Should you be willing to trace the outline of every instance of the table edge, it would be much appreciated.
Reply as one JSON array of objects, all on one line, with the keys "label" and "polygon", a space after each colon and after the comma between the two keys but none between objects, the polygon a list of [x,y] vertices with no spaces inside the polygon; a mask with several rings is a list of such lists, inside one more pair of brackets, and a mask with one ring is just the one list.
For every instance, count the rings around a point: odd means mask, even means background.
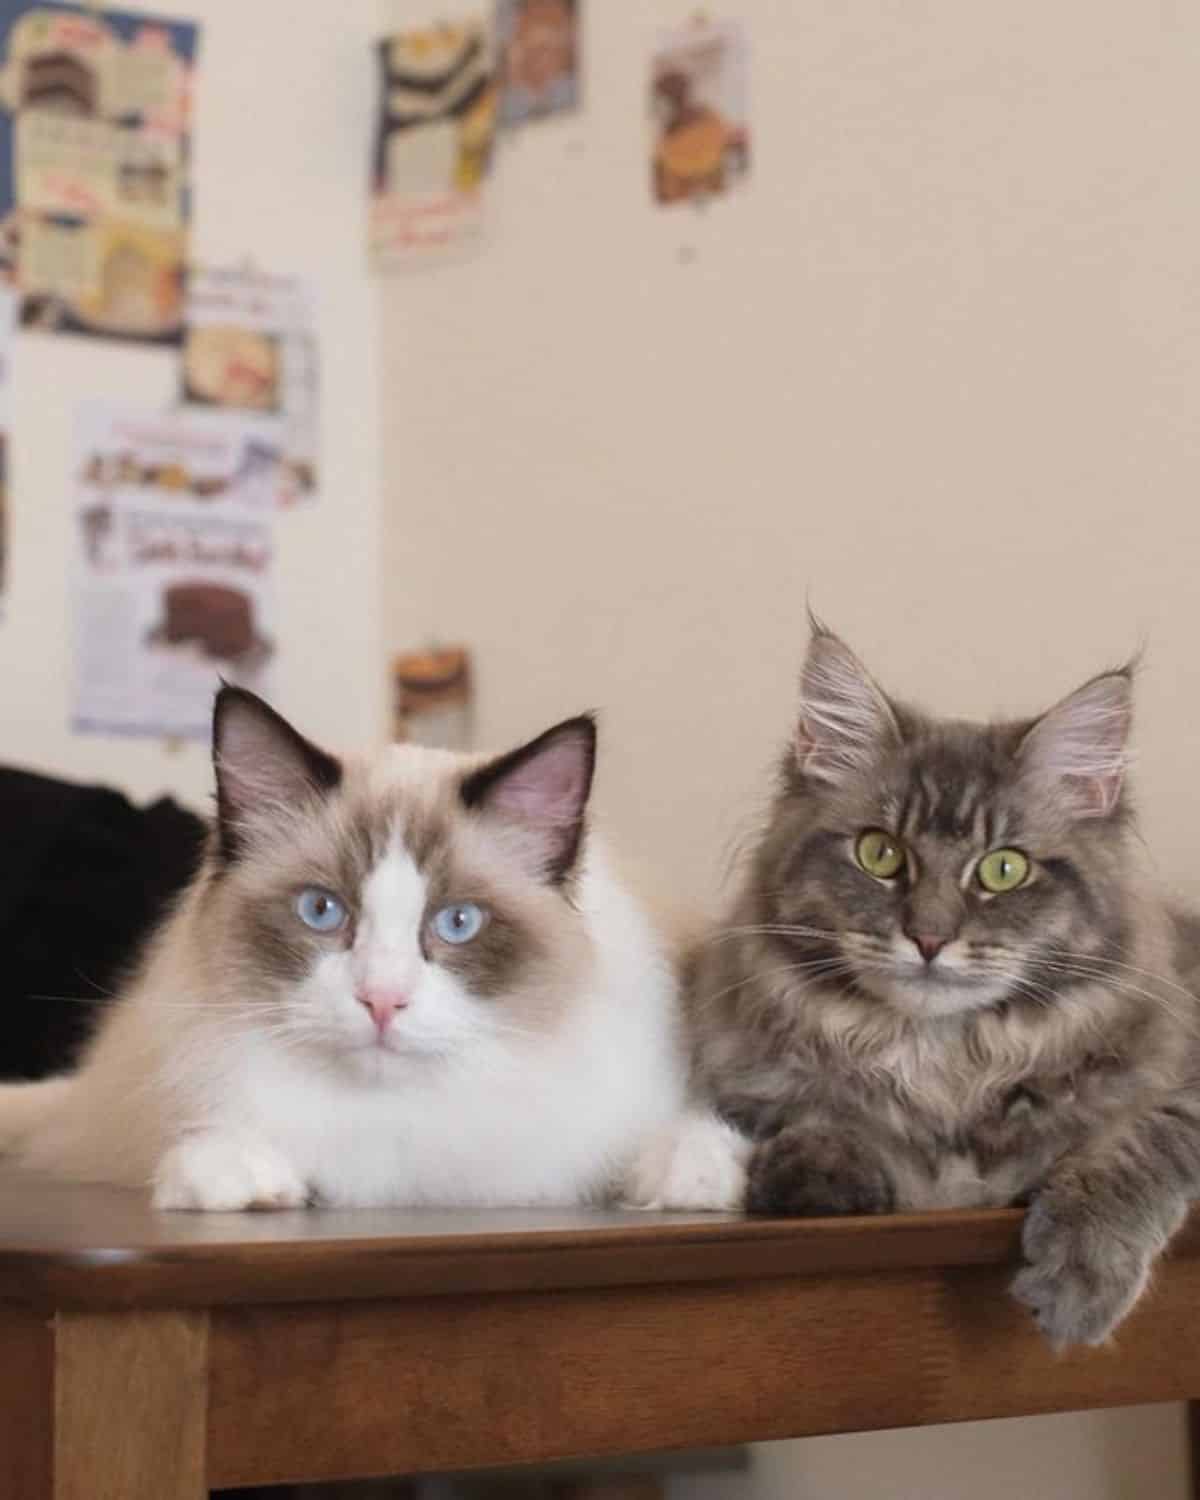
[{"label": "table edge", "polygon": [[[1024,1213],[1015,1208],[829,1219],[768,1219],[721,1215],[700,1222],[693,1217],[587,1229],[510,1231],[488,1233],[164,1246],[0,1248],[0,1299],[42,1306],[215,1306],[233,1304],[411,1298],[785,1277],[870,1275],[1018,1263]],[[1199,1215],[1171,1248],[1175,1256],[1200,1254]]]}]

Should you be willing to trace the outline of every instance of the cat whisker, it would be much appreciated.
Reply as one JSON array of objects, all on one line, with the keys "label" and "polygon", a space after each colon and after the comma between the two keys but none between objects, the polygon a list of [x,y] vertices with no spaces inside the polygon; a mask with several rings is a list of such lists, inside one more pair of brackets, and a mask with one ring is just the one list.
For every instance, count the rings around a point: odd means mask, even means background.
[{"label": "cat whisker", "polygon": [[1200,1008],[1200,997],[1191,989],[1175,980],[1151,970],[1103,955],[1078,954],[1068,950],[1052,949],[1048,951],[1052,958],[1101,966],[1106,969],[1116,969],[1148,979],[1183,997],[1192,1008]]},{"label": "cat whisker", "polygon": [[1148,1000],[1159,1006],[1174,1018],[1179,1020],[1190,1019],[1194,1022],[1196,1016],[1185,1018],[1174,999],[1164,993],[1136,984],[1122,976],[1099,970],[1085,963],[1069,963],[1049,959],[1041,960],[1041,966],[1055,973],[1076,978],[1093,980],[1097,984],[1114,992]]},{"label": "cat whisker", "polygon": [[840,977],[843,973],[853,973],[852,966],[844,959],[831,958],[804,961],[782,965],[765,972],[757,972],[752,976],[743,976],[732,984],[714,993],[704,995],[704,1003],[707,1008],[748,983],[769,983],[783,975],[795,975],[804,979],[805,983],[798,988],[803,989],[825,977]]},{"label": "cat whisker", "polygon": [[720,943],[747,936],[780,936],[835,941],[841,936],[836,932],[803,925],[782,923],[764,923],[741,925],[722,929],[704,940],[706,944]]}]

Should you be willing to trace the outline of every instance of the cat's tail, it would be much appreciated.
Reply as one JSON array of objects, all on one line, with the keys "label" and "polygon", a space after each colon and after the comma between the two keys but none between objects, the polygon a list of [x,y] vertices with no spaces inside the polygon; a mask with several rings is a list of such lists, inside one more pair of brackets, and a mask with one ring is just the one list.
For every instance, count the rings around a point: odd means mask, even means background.
[{"label": "cat's tail", "polygon": [[69,1077],[57,1077],[35,1082],[0,1083],[0,1156],[13,1154],[24,1147],[42,1124],[49,1120],[59,1107],[75,1081]]}]

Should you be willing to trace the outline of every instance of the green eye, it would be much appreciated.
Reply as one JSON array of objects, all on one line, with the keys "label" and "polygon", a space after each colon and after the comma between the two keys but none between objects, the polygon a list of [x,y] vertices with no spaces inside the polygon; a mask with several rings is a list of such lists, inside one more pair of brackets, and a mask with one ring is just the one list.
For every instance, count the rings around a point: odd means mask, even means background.
[{"label": "green eye", "polygon": [[1002,894],[1015,890],[1025,883],[1030,873],[1030,861],[1023,853],[1014,849],[999,849],[987,853],[978,864],[976,874],[980,885],[987,891],[994,894]]},{"label": "green eye", "polygon": [[899,874],[905,863],[905,854],[901,842],[882,830],[869,830],[860,835],[855,850],[857,861],[866,872],[877,878],[887,880]]}]

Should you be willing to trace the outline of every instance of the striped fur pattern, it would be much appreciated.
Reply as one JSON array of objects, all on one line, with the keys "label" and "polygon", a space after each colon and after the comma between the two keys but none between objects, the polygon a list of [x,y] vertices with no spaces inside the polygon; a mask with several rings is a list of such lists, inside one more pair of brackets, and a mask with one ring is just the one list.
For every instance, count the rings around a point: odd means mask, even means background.
[{"label": "striped fur pattern", "polygon": [[[1130,671],[1103,674],[1035,721],[977,724],[936,719],[888,699],[842,641],[818,626],[806,662],[798,731],[784,758],[777,794],[727,919],[693,954],[688,985],[696,1097],[751,1141],[745,1199],[754,1212],[817,1215],[1028,1203],[1026,1259],[1013,1288],[1055,1344],[1102,1341],[1132,1306],[1200,1181],[1200,1070],[1196,1005],[1188,981],[1200,947],[1194,923],[1171,917],[1156,892],[1135,830],[1125,778],[1132,686]],[[996,895],[981,884],[981,859],[1000,849],[1020,851],[1030,871],[1020,886]],[[903,853],[901,868],[889,879],[867,872],[855,852],[866,830],[882,830]]]}]

